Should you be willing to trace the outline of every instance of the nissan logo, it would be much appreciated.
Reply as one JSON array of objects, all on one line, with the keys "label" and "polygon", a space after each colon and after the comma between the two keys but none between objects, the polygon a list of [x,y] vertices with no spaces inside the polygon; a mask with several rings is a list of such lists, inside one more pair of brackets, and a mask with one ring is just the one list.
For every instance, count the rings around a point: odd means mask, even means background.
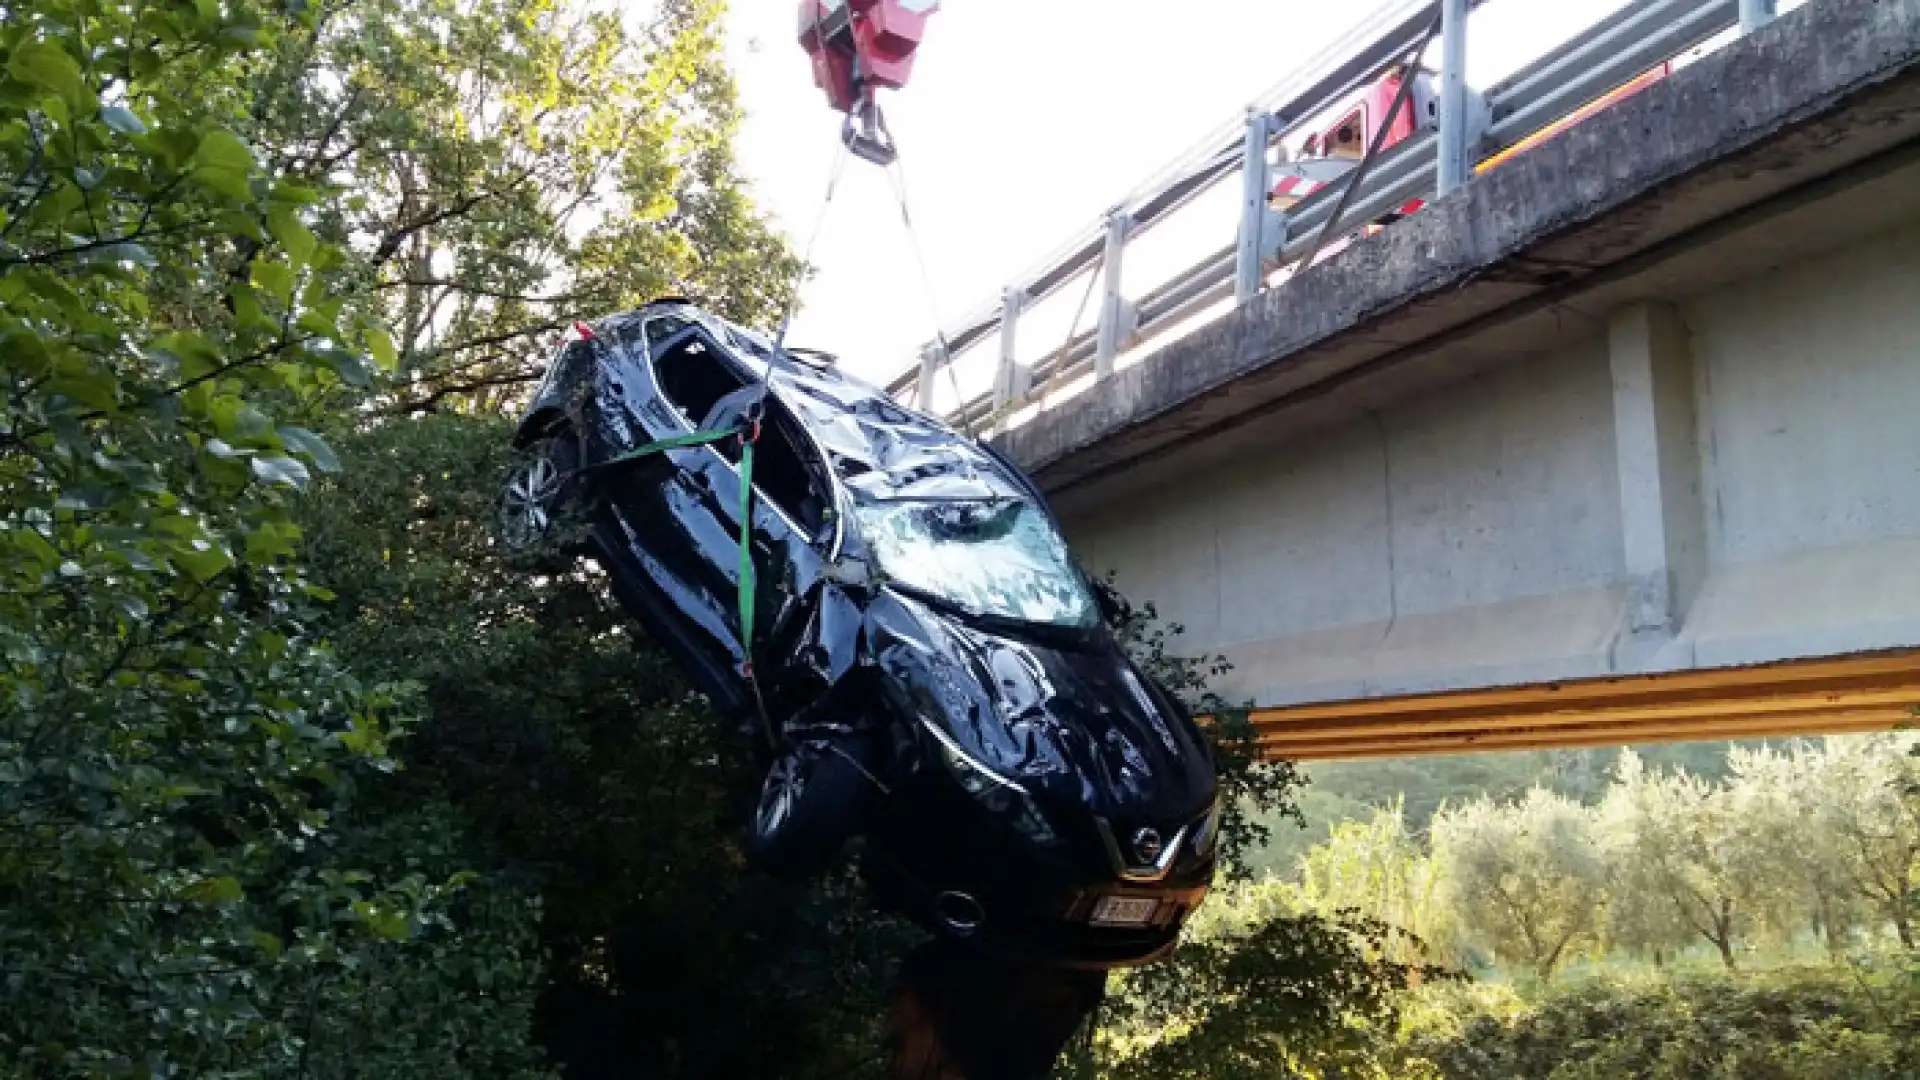
[{"label": "nissan logo", "polygon": [[1164,849],[1164,842],[1160,832],[1149,827],[1139,829],[1132,838],[1133,848],[1138,859],[1145,865],[1156,865]]}]

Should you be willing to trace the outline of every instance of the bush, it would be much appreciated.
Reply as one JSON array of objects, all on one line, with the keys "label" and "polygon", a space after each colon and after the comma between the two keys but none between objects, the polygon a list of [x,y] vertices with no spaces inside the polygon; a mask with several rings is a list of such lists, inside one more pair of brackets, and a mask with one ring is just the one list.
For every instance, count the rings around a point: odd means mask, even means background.
[{"label": "bush", "polygon": [[[1594,980],[1562,991],[1525,1010],[1489,997],[1473,1003],[1482,1015],[1408,1032],[1397,1055],[1404,1072],[1424,1070],[1448,1079],[1537,1078],[1541,1080],[1592,1080],[1627,1076],[1663,1080],[1873,1080],[1911,1077],[1920,1071],[1920,989],[1909,973],[1792,969],[1755,977],[1719,976],[1678,979],[1672,983],[1626,984]],[[1450,1004],[1454,1009],[1470,1003],[1456,996]]]},{"label": "bush", "polygon": [[508,422],[440,414],[384,425],[340,444],[343,473],[316,495],[306,517],[315,574],[337,594],[324,628],[344,659],[371,677],[414,680],[426,715],[405,747],[407,769],[382,790],[383,813],[400,816],[444,801],[457,809],[467,863],[492,883],[510,883],[540,898],[542,969],[528,975],[539,1041],[570,1077],[854,1077],[875,1075],[882,1002],[901,935],[896,925],[867,913],[850,874],[808,887],[776,883],[745,871],[739,841],[758,780],[743,746],[606,591],[604,578],[587,566],[544,578],[506,558],[494,544],[495,499],[512,454]]}]

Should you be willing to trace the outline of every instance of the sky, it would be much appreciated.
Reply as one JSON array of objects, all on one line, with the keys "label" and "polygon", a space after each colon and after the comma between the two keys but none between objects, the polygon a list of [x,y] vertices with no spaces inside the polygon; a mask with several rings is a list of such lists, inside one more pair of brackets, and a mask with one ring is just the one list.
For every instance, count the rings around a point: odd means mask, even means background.
[{"label": "sky", "polygon": [[[1007,285],[1085,228],[1134,188],[1208,137],[1231,131],[1254,101],[1382,5],[1379,0],[946,0],[931,25],[910,86],[882,98],[901,151],[912,217],[931,281],[928,290],[884,171],[855,159],[847,165],[832,205],[822,208],[842,121],[814,86],[797,34],[799,0],[734,0],[726,44],[746,115],[736,148],[757,200],[800,251],[822,221],[790,343],[834,351],[854,374],[880,383],[911,366],[938,319],[946,326],[991,303]],[[1624,4],[1625,0],[1492,0],[1470,23],[1468,81],[1485,87]],[[1199,257],[1232,241],[1237,184],[1224,200],[1177,218],[1129,251],[1125,291],[1135,296]],[[1020,326],[1023,360],[1060,347],[1080,299],[1078,286]],[[987,377],[989,348],[977,351],[968,394]],[[1090,327],[1097,297],[1077,325]]]}]

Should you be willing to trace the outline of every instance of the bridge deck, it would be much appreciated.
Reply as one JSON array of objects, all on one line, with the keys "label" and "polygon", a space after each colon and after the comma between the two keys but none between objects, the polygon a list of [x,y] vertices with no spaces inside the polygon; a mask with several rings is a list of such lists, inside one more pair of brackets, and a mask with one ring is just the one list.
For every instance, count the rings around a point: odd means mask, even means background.
[{"label": "bridge deck", "polygon": [[1920,300],[1920,0],[1817,0],[1454,192],[1000,437],[1000,446],[1036,474],[1086,563],[1188,630],[1182,647],[1231,661],[1222,691],[1254,702],[1268,753],[1310,759],[1855,731],[1897,727],[1920,702]]}]

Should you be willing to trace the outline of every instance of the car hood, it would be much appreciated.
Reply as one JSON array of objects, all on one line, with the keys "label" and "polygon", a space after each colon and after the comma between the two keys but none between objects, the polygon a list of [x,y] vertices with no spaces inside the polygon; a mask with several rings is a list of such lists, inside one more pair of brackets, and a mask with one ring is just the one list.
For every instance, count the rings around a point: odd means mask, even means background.
[{"label": "car hood", "polygon": [[1137,670],[1105,634],[1083,647],[1049,643],[1037,635],[1002,633],[981,628],[887,589],[869,611],[869,622],[877,631],[874,651],[895,709],[941,727],[964,751],[997,774],[1021,784],[1044,803],[1080,806],[1100,816],[1130,820],[1183,821],[1202,812],[1214,796],[1215,778],[1205,738],[1183,708]]}]

